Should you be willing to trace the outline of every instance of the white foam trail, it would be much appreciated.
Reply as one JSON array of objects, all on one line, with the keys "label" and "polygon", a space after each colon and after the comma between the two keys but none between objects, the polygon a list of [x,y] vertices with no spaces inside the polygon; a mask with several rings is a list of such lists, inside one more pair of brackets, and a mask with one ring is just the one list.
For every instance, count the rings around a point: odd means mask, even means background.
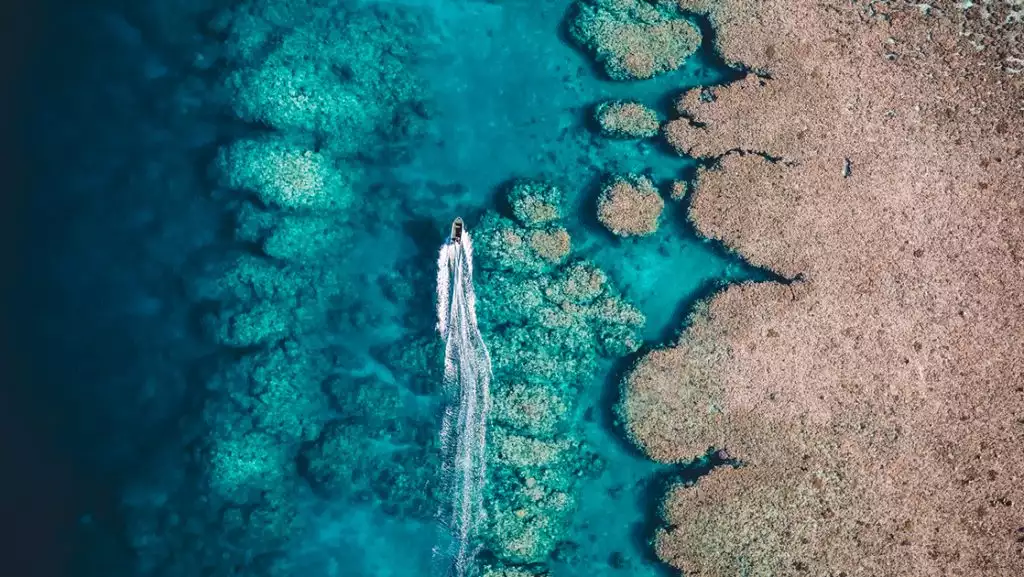
[{"label": "white foam trail", "polygon": [[446,334],[450,304],[450,263],[452,259],[451,250],[454,246],[447,243],[439,250],[437,278],[437,319],[438,317],[437,329],[441,335]]},{"label": "white foam trail", "polygon": [[445,343],[444,391],[446,404],[441,427],[442,471],[442,502],[437,516],[443,543],[434,548],[435,573],[447,577],[463,577],[471,571],[476,549],[477,533],[483,518],[483,489],[486,478],[486,422],[491,403],[489,390],[491,378],[491,360],[477,325],[475,292],[473,288],[472,245],[469,234],[464,232],[460,243],[449,243],[441,248],[438,261],[438,329]]}]

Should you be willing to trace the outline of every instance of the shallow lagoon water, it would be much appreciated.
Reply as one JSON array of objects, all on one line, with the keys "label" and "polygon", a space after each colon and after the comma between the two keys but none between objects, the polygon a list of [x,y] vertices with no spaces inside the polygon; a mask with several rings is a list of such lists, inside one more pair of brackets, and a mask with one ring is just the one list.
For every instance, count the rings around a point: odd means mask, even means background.
[{"label": "shallow lagoon water", "polygon": [[[463,215],[470,230],[486,210],[501,209],[503,186],[515,178],[541,178],[559,185],[568,195],[565,225],[573,239],[573,257],[592,260],[646,317],[645,349],[667,341],[681,326],[690,306],[720,283],[764,278],[718,246],[698,238],[686,223],[683,206],[669,200],[660,231],[641,240],[620,240],[603,229],[594,216],[599,180],[608,173],[641,172],[663,184],[692,176],[694,161],[670,155],[659,142],[610,141],[596,134],[589,118],[594,105],[607,98],[639,99],[667,117],[672,96],[692,86],[724,82],[729,76],[703,51],[679,70],[654,80],[628,83],[605,81],[586,55],[567,42],[562,28],[570,2],[409,0],[382,3],[388,10],[411,11],[424,26],[408,71],[421,82],[425,107],[423,125],[392,159],[365,161],[357,188],[372,219],[353,222],[354,240],[345,255],[316,265],[342,269],[351,283],[342,310],[302,342],[328,343],[345,354],[334,371],[355,378],[352,384],[413,391],[416,418],[428,418],[433,404],[427,375],[395,372],[385,358],[399,348],[419,346],[433,324],[432,283],[436,251],[453,216]],[[186,434],[177,427],[184,415],[196,412],[195,392],[210,360],[241,353],[212,346],[197,327],[195,307],[182,290],[203,268],[195,264],[239,250],[230,233],[233,205],[211,180],[209,167],[217,147],[242,134],[263,133],[267,128],[233,118],[215,80],[218,70],[191,70],[207,12],[201,7],[166,4],[124,12],[112,6],[78,8],[98,29],[74,37],[88,48],[74,65],[89,68],[64,83],[41,82],[52,95],[44,100],[39,123],[55,133],[40,139],[40,149],[73,157],[75,170],[45,179],[49,191],[36,216],[73,227],[57,236],[68,245],[39,248],[53,267],[34,278],[50,298],[37,340],[64,353],[70,368],[49,370],[78,425],[88,427],[81,466],[110,476],[110,494],[136,487],[133,499],[165,500],[165,507],[203,499],[201,488],[183,492],[153,473],[179,460]],[[689,471],[648,461],[623,436],[613,417],[618,373],[629,359],[604,360],[588,386],[582,388],[571,419],[606,466],[598,476],[582,483],[567,553],[547,563],[554,576],[665,574],[648,547],[659,484]],[[301,522],[284,549],[292,570],[311,575],[381,576],[423,574],[434,538],[432,521],[385,513],[375,499],[326,499],[300,483],[290,497]],[[91,535],[153,531],[152,526],[119,526],[124,500],[115,495],[109,516],[100,515],[96,498],[85,498],[85,532]],[[123,549],[97,549],[78,569],[125,565]],[[107,130],[90,155],[79,136],[101,126]],[[67,374],[84,370],[89,382],[72,384]],[[399,210],[374,210],[377,194]],[[377,3],[341,2],[336,6],[362,10]],[[92,310],[82,317],[70,315],[89,303]],[[357,440],[369,447],[382,439]],[[64,330],[73,317],[79,326]]]}]

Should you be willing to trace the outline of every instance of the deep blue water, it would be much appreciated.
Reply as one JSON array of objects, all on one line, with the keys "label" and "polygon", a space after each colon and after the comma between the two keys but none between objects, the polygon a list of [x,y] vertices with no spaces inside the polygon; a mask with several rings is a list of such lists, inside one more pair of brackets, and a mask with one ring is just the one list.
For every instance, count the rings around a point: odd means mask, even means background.
[{"label": "deep blue water", "polygon": [[[464,216],[470,231],[488,211],[503,211],[503,187],[514,178],[545,179],[566,191],[563,224],[573,240],[571,259],[590,261],[605,272],[616,292],[646,316],[640,352],[672,339],[694,301],[727,282],[764,278],[720,247],[698,238],[685,220],[684,205],[668,200],[659,232],[642,240],[618,240],[595,220],[600,179],[611,173],[647,173],[661,184],[692,177],[695,161],[674,156],[660,142],[611,141],[596,134],[589,118],[594,105],[610,97],[640,100],[669,117],[671,97],[690,87],[724,82],[732,77],[705,48],[676,72],[646,82],[609,82],[563,32],[569,1],[406,0],[385,2],[151,1],[147,3],[85,2],[48,11],[25,93],[28,184],[16,322],[21,366],[33,384],[17,397],[20,419],[4,424],[49,446],[38,470],[62,478],[51,485],[68,532],[58,534],[69,575],[324,575],[379,576],[424,574],[435,538],[431,489],[439,389],[433,299],[436,252],[454,215]],[[636,354],[602,359],[574,385],[564,434],[603,464],[571,484],[577,506],[555,552],[525,569],[560,576],[665,574],[646,543],[657,524],[656,503],[666,483],[692,475],[701,465],[651,463],[626,441],[613,417],[620,375]],[[310,151],[332,178],[349,183],[341,211],[297,212],[226,181],[223,151],[244,139]],[[484,261],[478,279],[484,294],[498,276]],[[322,97],[329,103],[312,113],[295,99]],[[281,81],[258,85],[272,62]],[[277,252],[269,248],[268,233],[285,239]]]}]

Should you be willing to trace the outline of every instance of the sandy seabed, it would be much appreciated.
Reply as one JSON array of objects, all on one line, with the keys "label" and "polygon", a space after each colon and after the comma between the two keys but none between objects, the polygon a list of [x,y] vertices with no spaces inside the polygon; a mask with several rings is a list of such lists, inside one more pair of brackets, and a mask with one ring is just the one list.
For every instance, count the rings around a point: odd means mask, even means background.
[{"label": "sandy seabed", "polygon": [[715,91],[713,99],[694,91],[678,99],[679,117],[664,128],[665,138],[681,153],[716,160],[698,175],[688,215],[700,231],[795,282],[736,285],[699,306],[677,344],[642,357],[625,381],[623,407],[631,436],[652,456],[663,461],[688,460],[712,447],[725,448],[745,466],[719,469],[693,486],[674,488],[663,503],[666,527],[656,538],[659,556],[693,576],[934,576],[1009,577],[1024,573],[1024,76],[1017,71],[1021,21],[1001,2],[962,9],[950,1],[927,8],[905,2],[823,3],[799,0],[679,0],[681,7],[708,15],[722,56],[757,73]]}]

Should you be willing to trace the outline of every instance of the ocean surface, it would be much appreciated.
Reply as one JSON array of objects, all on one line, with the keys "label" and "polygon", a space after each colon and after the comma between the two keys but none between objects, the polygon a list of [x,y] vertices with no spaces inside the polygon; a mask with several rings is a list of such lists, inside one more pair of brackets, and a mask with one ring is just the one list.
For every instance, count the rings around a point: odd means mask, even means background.
[{"label": "ocean surface", "polygon": [[[660,140],[611,140],[595,130],[594,106],[609,99],[636,100],[671,118],[673,98],[687,89],[737,78],[712,53],[709,40],[677,70],[647,81],[612,81],[566,33],[573,3],[553,0],[218,1],[198,0],[120,2],[49,3],[25,80],[25,146],[32,191],[25,210],[18,320],[21,361],[34,385],[19,396],[21,431],[42,431],[55,478],[38,487],[60,493],[62,574],[81,576],[291,575],[372,577],[424,575],[437,570],[438,504],[451,499],[438,478],[444,358],[435,305],[438,252],[456,215],[475,239],[476,312],[494,369],[487,446],[488,475],[469,575],[653,576],[673,573],[657,561],[649,542],[659,524],[658,501],[668,483],[686,481],[711,466],[707,460],[672,464],[651,463],[626,437],[614,411],[622,372],[643,352],[673,339],[695,302],[728,283],[767,279],[717,244],[698,237],[685,218],[685,202],[668,199],[672,181],[693,179],[695,160],[677,157]],[[571,251],[557,264],[519,268],[494,241],[497,215],[512,223],[508,190],[517,179],[546,182],[562,191],[558,223],[571,237]],[[655,235],[619,239],[597,222],[596,202],[604,178],[628,173],[649,175],[660,187],[667,206]],[[615,305],[615,318],[549,324],[551,290],[561,290],[573,262],[605,274],[602,297]],[[627,346],[606,345],[610,330]],[[523,406],[540,411],[522,422]]]}]

